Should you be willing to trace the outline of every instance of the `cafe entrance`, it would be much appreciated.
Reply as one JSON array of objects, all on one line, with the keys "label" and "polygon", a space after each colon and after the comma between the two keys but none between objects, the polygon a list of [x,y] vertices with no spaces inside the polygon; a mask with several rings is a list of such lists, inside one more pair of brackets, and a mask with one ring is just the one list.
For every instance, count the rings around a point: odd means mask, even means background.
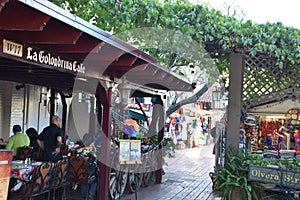
[{"label": "cafe entrance", "polygon": [[[50,122],[50,116],[59,115],[62,119],[62,127],[66,136],[76,137],[75,129],[79,132],[78,137],[86,131],[92,131],[97,127],[104,138],[101,145],[101,152],[97,156],[100,170],[99,199],[103,200],[108,198],[109,188],[110,166],[107,165],[109,158],[107,151],[111,146],[111,112],[113,101],[114,88],[124,82],[131,86],[130,97],[154,96],[161,100],[161,91],[173,90],[182,91],[192,91],[192,86],[188,83],[159,65],[154,58],[86,22],[47,1],[0,0],[0,75],[1,85],[0,89],[1,113],[1,136],[5,141],[9,137],[11,126],[16,123],[20,124],[25,128],[33,126],[40,131]],[[162,139],[163,131],[159,131],[158,135],[159,143]],[[158,183],[161,176],[161,170],[157,170]],[[76,109],[78,113],[75,118],[73,105],[77,105]],[[78,122],[86,122],[82,125],[78,125]],[[75,127],[72,131],[72,122]],[[163,106],[162,101],[158,102]]]}]

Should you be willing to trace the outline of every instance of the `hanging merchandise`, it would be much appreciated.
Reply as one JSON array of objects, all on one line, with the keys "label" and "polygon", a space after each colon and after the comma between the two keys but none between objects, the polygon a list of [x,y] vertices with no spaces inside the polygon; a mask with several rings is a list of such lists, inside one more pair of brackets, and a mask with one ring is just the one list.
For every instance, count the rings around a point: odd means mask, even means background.
[{"label": "hanging merchandise", "polygon": [[251,144],[250,149],[252,151],[257,151],[258,149],[258,138],[259,140],[258,135],[259,137],[258,132],[258,126],[254,126],[250,128],[252,129],[251,130],[250,143]]},{"label": "hanging merchandise", "polygon": [[295,125],[299,125],[300,123],[300,109],[294,108],[293,109],[289,109],[286,114],[287,125],[288,124]]},{"label": "hanging merchandise", "polygon": [[258,118],[255,116],[251,114],[246,114],[244,120],[244,124],[248,126],[257,126],[258,124]]}]

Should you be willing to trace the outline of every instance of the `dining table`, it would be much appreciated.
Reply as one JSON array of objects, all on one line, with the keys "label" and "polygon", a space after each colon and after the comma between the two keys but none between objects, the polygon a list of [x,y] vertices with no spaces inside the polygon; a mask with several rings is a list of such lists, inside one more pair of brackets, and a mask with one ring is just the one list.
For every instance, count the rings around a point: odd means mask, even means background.
[{"label": "dining table", "polygon": [[22,160],[13,160],[12,163],[10,179],[10,186],[9,191],[12,192],[19,190],[23,185],[24,184],[29,181],[36,166],[38,166],[42,164],[42,162],[38,162],[36,161],[28,163]]}]

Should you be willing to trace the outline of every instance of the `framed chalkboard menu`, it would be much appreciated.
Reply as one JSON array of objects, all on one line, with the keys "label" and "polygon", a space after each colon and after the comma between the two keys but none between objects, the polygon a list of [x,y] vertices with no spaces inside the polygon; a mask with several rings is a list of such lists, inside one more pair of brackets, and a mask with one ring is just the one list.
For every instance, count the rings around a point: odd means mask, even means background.
[{"label": "framed chalkboard menu", "polygon": [[120,147],[119,154],[119,160],[120,164],[141,164],[141,141],[139,140],[119,140],[120,144],[119,149]]}]

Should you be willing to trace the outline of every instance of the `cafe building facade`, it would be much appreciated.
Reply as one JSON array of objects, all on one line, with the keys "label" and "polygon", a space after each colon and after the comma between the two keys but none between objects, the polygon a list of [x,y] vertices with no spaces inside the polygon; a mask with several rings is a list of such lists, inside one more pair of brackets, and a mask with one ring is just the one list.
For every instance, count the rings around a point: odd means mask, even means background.
[{"label": "cafe building facade", "polygon": [[[130,93],[128,97],[155,97],[163,102],[162,97],[166,91],[193,91],[192,86],[180,77],[158,64],[154,58],[72,14],[47,1],[28,0],[0,0],[0,122],[0,137],[7,141],[11,133],[11,129],[14,124],[20,124],[24,131],[28,128],[33,127],[40,133],[50,122],[51,115],[59,115],[62,119],[62,127],[66,136],[75,140],[81,138],[84,133],[93,132],[100,128],[102,137],[101,155],[97,155],[100,161],[100,172],[99,199],[108,199],[109,181],[109,166],[105,165],[109,161],[108,149],[110,149],[110,143],[112,107],[115,103],[112,99],[117,86],[126,83],[129,87]],[[163,139],[163,130],[158,130],[158,141]],[[157,123],[164,124],[164,117]],[[161,169],[156,173],[161,176]],[[161,181],[158,177],[157,182]]]}]

